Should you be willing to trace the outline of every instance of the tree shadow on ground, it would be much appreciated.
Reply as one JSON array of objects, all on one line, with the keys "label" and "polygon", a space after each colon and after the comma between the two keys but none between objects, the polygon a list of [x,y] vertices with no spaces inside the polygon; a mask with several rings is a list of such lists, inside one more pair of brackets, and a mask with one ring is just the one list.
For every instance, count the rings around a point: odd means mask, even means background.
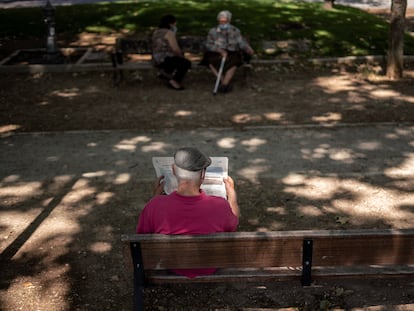
[{"label": "tree shadow on ground", "polygon": [[[413,128],[409,126],[379,125],[374,128],[365,126],[325,128],[274,128],[270,134],[264,129],[241,131],[228,129],[185,131],[118,131],[111,135],[107,132],[70,132],[63,136],[56,133],[6,135],[2,137],[1,167],[2,231],[10,233],[2,243],[2,265],[7,273],[2,282],[2,306],[8,309],[27,304],[60,310],[75,309],[129,309],[132,291],[129,272],[124,268],[119,234],[133,232],[140,210],[150,196],[154,173],[150,163],[151,156],[170,156],[184,135],[191,135],[188,144],[200,144],[209,154],[229,156],[230,162],[230,173],[236,180],[242,214],[240,230],[257,231],[309,229],[387,228],[412,227],[414,221],[412,199]],[[257,304],[272,305],[276,301],[263,299]],[[402,300],[398,295],[399,302],[410,301],[409,296]],[[285,306],[283,298],[278,305]]]}]

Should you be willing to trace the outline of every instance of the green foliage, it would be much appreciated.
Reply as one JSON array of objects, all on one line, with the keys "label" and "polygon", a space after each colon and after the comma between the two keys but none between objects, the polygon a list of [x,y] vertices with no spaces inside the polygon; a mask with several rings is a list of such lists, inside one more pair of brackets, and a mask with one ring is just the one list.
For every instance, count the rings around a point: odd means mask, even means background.
[{"label": "green foliage", "polygon": [[[303,54],[308,57],[386,54],[389,26],[386,21],[359,9],[337,5],[331,10],[323,9],[322,4],[296,1],[244,0],[205,1],[201,0],[173,0],[167,1],[159,0],[117,3],[88,4],[56,7],[56,30],[58,34],[75,35],[84,32],[110,33],[121,32],[128,34],[149,35],[157,25],[160,17],[164,14],[174,14],[178,20],[179,34],[205,36],[209,28],[216,24],[216,15],[220,10],[227,9],[233,13],[232,23],[241,29],[242,33],[248,38],[256,50],[260,52],[262,41],[307,40],[311,43],[310,49]],[[42,8],[23,8],[0,10],[0,33],[1,37],[23,38],[44,36],[45,30]],[[414,38],[407,36],[405,40],[405,54],[414,54]]]}]

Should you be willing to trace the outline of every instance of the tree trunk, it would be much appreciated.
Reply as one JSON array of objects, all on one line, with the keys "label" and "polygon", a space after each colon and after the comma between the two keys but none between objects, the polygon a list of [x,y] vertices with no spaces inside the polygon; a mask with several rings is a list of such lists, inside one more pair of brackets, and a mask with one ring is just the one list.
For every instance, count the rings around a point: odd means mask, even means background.
[{"label": "tree trunk", "polygon": [[391,11],[390,29],[389,36],[389,45],[388,50],[387,69],[386,74],[388,78],[394,80],[402,78],[403,74],[403,63],[404,45],[405,23],[405,17],[407,5],[407,0],[392,0]]},{"label": "tree trunk", "polygon": [[334,1],[336,0],[324,0],[324,9],[328,9],[328,10],[333,8],[334,4]]}]

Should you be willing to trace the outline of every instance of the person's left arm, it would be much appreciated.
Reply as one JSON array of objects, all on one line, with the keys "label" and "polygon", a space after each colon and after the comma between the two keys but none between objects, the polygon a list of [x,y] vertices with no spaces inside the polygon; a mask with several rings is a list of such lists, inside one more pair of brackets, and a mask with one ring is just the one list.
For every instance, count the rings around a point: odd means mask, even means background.
[{"label": "person's left arm", "polygon": [[223,179],[223,181],[225,185],[227,195],[227,199],[232,211],[234,215],[238,218],[240,217],[240,211],[237,200],[237,194],[236,194],[234,181],[229,175],[228,177]]},{"label": "person's left arm", "polygon": [[238,45],[240,49],[247,53],[247,54],[252,55],[254,54],[254,51],[246,40],[241,34],[240,30],[236,28],[235,33],[236,40]]},{"label": "person's left arm", "polygon": [[176,39],[175,33],[171,31],[167,31],[165,37],[167,40],[174,55],[179,56],[183,56],[183,54],[180,48]]}]

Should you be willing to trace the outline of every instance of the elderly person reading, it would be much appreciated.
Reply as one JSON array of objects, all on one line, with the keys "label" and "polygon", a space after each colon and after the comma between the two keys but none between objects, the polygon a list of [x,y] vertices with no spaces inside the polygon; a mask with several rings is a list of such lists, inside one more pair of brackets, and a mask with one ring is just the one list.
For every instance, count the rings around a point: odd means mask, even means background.
[{"label": "elderly person reading", "polygon": [[[207,195],[200,187],[203,182],[207,168],[211,163],[211,159],[199,150],[191,147],[177,149],[174,155],[174,161],[172,169],[178,183],[178,189],[167,195],[162,195],[164,189],[163,185],[162,176],[155,181],[154,196],[145,206],[140,215],[136,231],[139,234],[152,233],[176,235],[184,234],[189,235],[196,235],[220,232],[229,232],[236,231],[238,223],[239,209],[233,179],[229,177],[224,179],[227,196],[227,200],[221,197]],[[212,274],[217,270],[213,269],[186,269],[174,270],[171,272],[189,277]]]}]

